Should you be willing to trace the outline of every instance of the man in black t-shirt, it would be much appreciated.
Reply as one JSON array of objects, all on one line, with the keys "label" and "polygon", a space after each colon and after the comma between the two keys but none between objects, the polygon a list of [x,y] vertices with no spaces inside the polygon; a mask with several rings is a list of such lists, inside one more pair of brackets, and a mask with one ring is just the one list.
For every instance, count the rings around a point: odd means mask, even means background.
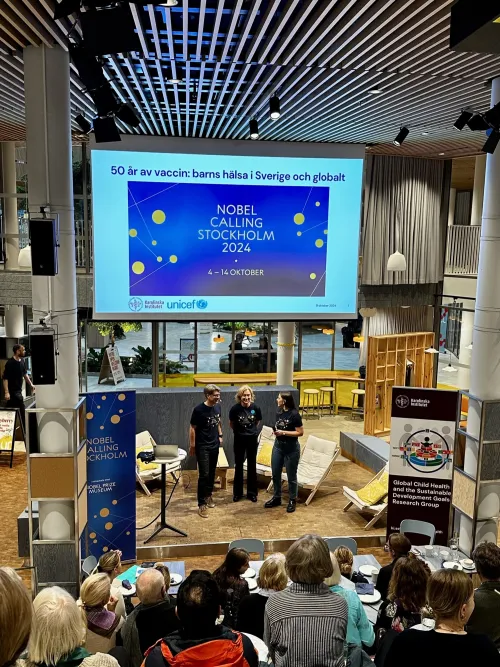
[{"label": "man in black t-shirt", "polygon": [[215,504],[212,499],[212,495],[219,452],[219,448],[222,444],[221,410],[220,405],[220,390],[216,385],[210,384],[204,388],[205,401],[194,408],[190,422],[190,455],[196,455],[199,473],[198,484],[198,513],[203,519],[208,517],[208,508],[214,508]]},{"label": "man in black t-shirt", "polygon": [[23,394],[22,395],[23,378],[31,387],[32,391],[36,390],[28,375],[25,363],[23,359],[25,355],[25,347],[17,343],[13,348],[14,355],[6,363],[3,375],[4,396],[7,402],[7,408],[18,408],[23,427],[25,429],[25,410]]}]

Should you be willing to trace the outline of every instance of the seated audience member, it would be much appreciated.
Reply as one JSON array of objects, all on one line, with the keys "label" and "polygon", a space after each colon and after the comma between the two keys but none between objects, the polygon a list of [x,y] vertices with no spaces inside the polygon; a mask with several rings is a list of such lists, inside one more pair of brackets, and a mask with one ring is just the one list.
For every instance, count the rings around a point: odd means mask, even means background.
[{"label": "seated audience member", "polygon": [[220,602],[224,616],[224,624],[229,627],[237,628],[237,622],[238,610],[241,599],[249,593],[248,582],[240,576],[249,568],[249,555],[246,550],[235,548],[228,552],[222,565],[214,571],[213,576],[219,587],[221,595]]},{"label": "seated audience member", "polygon": [[372,624],[368,620],[362,603],[357,593],[354,591],[344,589],[341,584],[341,576],[339,566],[334,555],[330,553],[333,569],[333,574],[325,580],[325,584],[329,586],[330,590],[344,598],[346,600],[348,608],[348,620],[346,640],[350,651],[353,646],[360,646],[364,645],[368,648],[372,646],[375,640],[375,635]]},{"label": "seated audience member", "polygon": [[261,567],[257,581],[259,588],[258,592],[245,596],[240,603],[238,613],[238,620],[237,629],[263,639],[264,631],[264,613],[266,604],[268,600],[275,592],[284,590],[287,586],[288,582],[288,577],[286,573],[284,559],[277,556],[272,555],[265,560]]},{"label": "seated audience member", "polygon": [[401,632],[411,627],[422,622],[422,610],[425,604],[426,587],[430,572],[428,566],[422,561],[416,558],[403,557],[396,562],[389,586],[388,598],[382,604],[379,610],[375,629],[375,633],[380,629]]},{"label": "seated audience member", "polygon": [[461,571],[443,569],[435,572],[429,578],[427,589],[427,601],[434,614],[436,623],[435,629],[425,632],[403,632],[395,638],[389,650],[384,667],[442,667],[447,664],[456,667],[500,667],[500,656],[492,641],[484,635],[469,634],[464,630],[474,607],[473,585],[470,576]]},{"label": "seated audience member", "polygon": [[380,593],[383,601],[387,599],[389,589],[389,585],[394,567],[397,561],[401,558],[407,556],[411,548],[411,542],[406,536],[400,533],[393,533],[389,536],[388,543],[388,550],[392,558],[392,562],[380,569],[377,579],[376,588]]},{"label": "seated audience member", "polygon": [[102,573],[89,576],[82,584],[80,594],[81,604],[84,611],[87,627],[87,633],[85,645],[88,651],[95,653],[99,652],[108,653],[116,644],[116,634],[123,624],[125,620],[114,612],[118,599],[111,597],[111,586],[108,574]]},{"label": "seated audience member", "polygon": [[341,580],[340,585],[347,590],[355,590],[355,583],[368,583],[368,579],[359,573],[353,570],[354,557],[352,552],[348,547],[340,546],[334,551],[334,555],[338,563],[341,575]]},{"label": "seated audience member", "polygon": [[101,653],[91,654],[83,646],[86,630],[83,616],[75,601],[68,592],[58,587],[50,587],[42,590],[36,597],[33,603],[33,609],[34,613],[26,660],[17,663],[24,667],[119,667],[115,657]]},{"label": "seated audience member", "polygon": [[121,581],[115,578],[121,573],[121,560],[122,552],[118,550],[111,550],[102,555],[99,560],[97,571],[100,573],[106,573],[110,579],[111,585],[111,595],[118,600],[114,611],[119,616],[126,618],[126,610],[124,598],[121,589]]},{"label": "seated audience member", "polygon": [[171,578],[169,568],[165,564],[161,562],[154,563],[154,568],[161,573],[164,579],[165,589],[167,593],[170,587],[171,582]]},{"label": "seated audience member", "polygon": [[208,571],[194,570],[180,585],[177,598],[177,612],[181,625],[181,629],[163,638],[158,644],[147,651],[143,667],[169,667],[173,665],[182,665],[186,667],[221,665],[228,667],[257,667],[258,661],[257,654],[249,638],[222,625],[216,625],[220,612],[220,593],[214,578]]},{"label": "seated audience member", "polygon": [[320,665],[324,667],[337,667],[343,658],[348,614],[346,601],[341,597],[333,593],[323,581],[333,574],[333,568],[328,547],[325,541],[317,535],[304,535],[291,546],[286,555],[286,571],[293,584],[270,597],[265,607],[264,628],[264,639],[275,667],[295,667],[311,665]]},{"label": "seated audience member", "polygon": [[33,610],[30,595],[25,585],[15,571],[10,568],[0,567],[0,667],[7,667],[14,664],[27,645],[30,633]]},{"label": "seated audience member", "polygon": [[496,544],[487,542],[478,545],[473,553],[473,557],[478,574],[481,580],[481,585],[475,590],[474,595],[475,608],[467,624],[467,631],[471,633],[479,633],[487,635],[494,643],[497,649],[500,650],[500,549]]},{"label": "seated audience member", "polygon": [[146,650],[155,644],[158,640],[181,627],[175,612],[175,604],[166,592],[165,580],[163,575],[157,568],[148,568],[138,578],[136,584],[136,592],[140,602],[130,614],[120,632],[118,643],[122,643],[129,657],[131,667],[140,667]]}]

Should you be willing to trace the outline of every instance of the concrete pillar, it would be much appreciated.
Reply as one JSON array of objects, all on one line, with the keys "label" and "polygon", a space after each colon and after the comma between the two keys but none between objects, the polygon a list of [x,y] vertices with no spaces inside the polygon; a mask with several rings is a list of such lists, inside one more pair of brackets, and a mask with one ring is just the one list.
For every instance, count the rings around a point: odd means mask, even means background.
[{"label": "concrete pillar", "polygon": [[[481,399],[500,399],[500,289],[500,217],[500,149],[493,154],[487,154],[485,184],[475,311],[473,333],[473,344],[470,374],[470,393]],[[500,509],[500,489],[497,484],[483,486],[479,498],[478,519],[498,516]],[[477,469],[478,449],[477,445],[471,438],[467,438],[464,465],[465,472],[475,477]],[[467,427],[467,431],[477,438],[480,430],[480,418],[476,402],[470,400]],[[462,514],[460,525],[460,543],[465,549],[472,543],[472,522]],[[481,539],[497,540],[497,523],[493,521],[482,525]],[[500,101],[500,77],[492,81],[492,105]]]},{"label": "concrete pillar", "polygon": [[[470,345],[472,341],[474,318],[474,312],[463,311],[462,315],[461,332],[459,354],[459,364],[457,380],[458,387],[459,389],[468,390],[470,383],[470,367],[472,352]],[[468,367],[462,367],[462,364],[466,364]]]},{"label": "concrete pillar", "polygon": [[455,214],[456,194],[457,192],[456,188],[450,188],[449,204],[448,221],[448,226],[453,226],[454,222]]},{"label": "concrete pillar", "polygon": [[471,213],[471,225],[476,226],[481,225],[482,218],[485,183],[486,167],[486,154],[476,156],[475,161],[475,165],[473,191]]},{"label": "concrete pillar", "polygon": [[[37,386],[37,407],[46,408],[72,407],[77,403],[79,391],[78,369],[76,280],[71,148],[69,54],[57,45],[50,49],[43,45],[39,47],[28,46],[24,51],[24,75],[25,83],[27,151],[29,190],[29,209],[31,218],[39,216],[41,207],[47,207],[47,214],[59,214],[58,276],[52,277],[32,277],[33,303],[33,318],[35,322],[49,314],[52,322],[58,326],[57,380],[55,385]],[[74,509],[71,502],[40,502],[40,531],[42,539],[57,540],[72,539],[74,530]],[[40,450],[45,453],[64,453],[69,451],[72,434],[70,417],[56,419],[56,414],[47,414],[39,420]]]},{"label": "concrete pillar", "polygon": [[277,379],[277,385],[293,385],[294,356],[295,332],[295,322],[278,322]]}]

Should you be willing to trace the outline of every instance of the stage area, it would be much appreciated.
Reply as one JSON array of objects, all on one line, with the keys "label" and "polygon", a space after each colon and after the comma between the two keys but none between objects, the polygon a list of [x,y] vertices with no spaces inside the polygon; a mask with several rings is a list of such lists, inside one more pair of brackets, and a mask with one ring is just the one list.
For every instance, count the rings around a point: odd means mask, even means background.
[{"label": "stage area", "polygon": [[[384,519],[370,531],[363,531],[367,521],[353,509],[345,513],[341,511],[347,502],[342,493],[342,485],[357,489],[364,485],[373,477],[372,473],[341,457],[335,463],[325,486],[320,488],[309,506],[305,506],[306,491],[301,494],[295,514],[286,514],[284,504],[281,508],[265,509],[262,504],[271,497],[266,493],[266,484],[263,480],[260,485],[258,503],[252,503],[245,499],[237,503],[232,502],[232,469],[228,473],[228,484],[226,490],[217,489],[214,496],[217,507],[209,512],[209,519],[198,517],[196,495],[197,471],[186,471],[183,476],[183,487],[179,484],[170,503],[167,514],[167,522],[188,533],[187,539],[166,530],[149,542],[148,546],[225,542],[244,537],[253,537],[265,540],[297,537],[307,532],[313,532],[326,536],[385,535]],[[362,422],[352,421],[344,416],[304,420],[305,433],[303,441],[312,433],[324,438],[339,441],[339,430],[362,433]],[[149,498],[141,491],[137,490],[137,527],[143,526],[151,521],[160,510],[160,484],[150,484],[152,494]],[[154,529],[153,524],[146,529],[137,531],[137,544],[140,548]]]}]

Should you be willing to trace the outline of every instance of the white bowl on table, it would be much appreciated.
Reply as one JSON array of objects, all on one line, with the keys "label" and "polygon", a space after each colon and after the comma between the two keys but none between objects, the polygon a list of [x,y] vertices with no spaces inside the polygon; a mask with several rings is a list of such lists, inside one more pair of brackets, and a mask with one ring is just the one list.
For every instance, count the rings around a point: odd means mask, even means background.
[{"label": "white bowl on table", "polygon": [[374,573],[378,573],[378,568],[377,568],[372,565],[366,564],[359,566],[359,571],[363,576],[368,577],[370,578]]}]

